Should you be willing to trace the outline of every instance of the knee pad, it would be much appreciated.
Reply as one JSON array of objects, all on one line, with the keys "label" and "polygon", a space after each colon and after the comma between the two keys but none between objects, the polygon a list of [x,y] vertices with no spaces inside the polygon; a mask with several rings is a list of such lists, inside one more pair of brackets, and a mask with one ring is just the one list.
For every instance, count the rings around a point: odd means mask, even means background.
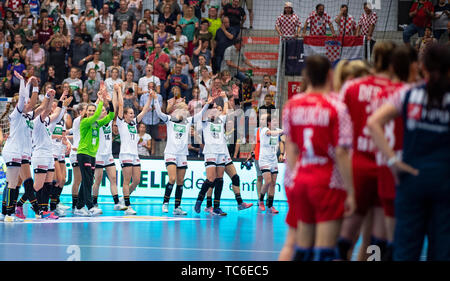
[{"label": "knee pad", "polygon": [[231,178],[232,184],[234,186],[238,186],[239,188],[240,184],[240,177],[236,174]]}]

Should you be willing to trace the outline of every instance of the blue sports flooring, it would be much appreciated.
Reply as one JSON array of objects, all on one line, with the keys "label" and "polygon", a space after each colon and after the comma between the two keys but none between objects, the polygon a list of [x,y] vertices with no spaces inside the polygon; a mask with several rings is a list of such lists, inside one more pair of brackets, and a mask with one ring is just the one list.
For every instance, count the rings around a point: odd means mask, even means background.
[{"label": "blue sports flooring", "polygon": [[[276,261],[285,240],[288,228],[285,222],[288,207],[286,201],[275,201],[274,206],[281,212],[277,214],[259,213],[255,201],[253,207],[238,212],[235,200],[222,200],[221,207],[229,215],[222,217],[213,216],[203,212],[205,201],[202,207],[202,213],[196,214],[193,209],[195,201],[191,199],[185,199],[182,203],[183,209],[188,212],[187,216],[172,216],[173,200],[169,206],[169,214],[162,213],[162,199],[144,198],[131,199],[133,207],[137,212],[137,216],[125,216],[122,211],[114,211],[111,196],[99,197],[99,206],[103,211],[103,215],[93,218],[83,218],[73,217],[69,209],[66,217],[55,221],[34,219],[34,215],[28,203],[23,206],[27,218],[24,222],[8,223],[0,222],[0,261],[63,261],[70,260],[93,261]],[[70,196],[62,196],[61,202],[71,207]],[[358,240],[353,256],[355,260],[360,244]]]}]

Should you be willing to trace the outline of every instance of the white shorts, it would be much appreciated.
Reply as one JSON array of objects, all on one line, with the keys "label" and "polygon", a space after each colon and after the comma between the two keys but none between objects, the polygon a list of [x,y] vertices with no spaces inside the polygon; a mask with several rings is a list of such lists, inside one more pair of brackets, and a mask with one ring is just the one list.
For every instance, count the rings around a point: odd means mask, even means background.
[{"label": "white shorts", "polygon": [[31,162],[31,154],[26,153],[22,153],[22,164],[30,164]]},{"label": "white shorts", "polygon": [[260,159],[258,162],[259,168],[261,172],[261,174],[264,174],[265,172],[269,172],[272,174],[277,174],[278,172],[278,163],[276,160],[275,162],[271,161],[265,161]]},{"label": "white shorts", "polygon": [[57,155],[53,154],[54,161],[63,162],[65,162],[65,155],[63,154],[59,154]]},{"label": "white shorts", "polygon": [[138,155],[130,154],[124,154],[120,153],[119,156],[120,163],[122,168],[124,167],[135,166],[140,166],[140,160]]},{"label": "white shorts", "polygon": [[77,155],[76,151],[71,150],[70,156],[69,156],[72,167],[78,167],[79,165],[77,159]]},{"label": "white shorts", "polygon": [[226,156],[225,159],[225,166],[227,166],[233,163],[230,155],[229,152],[228,148],[227,148],[225,156]]},{"label": "white shorts", "polygon": [[2,155],[2,157],[7,167],[20,167],[22,163],[22,155],[21,153],[17,153],[3,152]]},{"label": "white shorts", "polygon": [[205,154],[204,157],[205,166],[206,168],[212,166],[225,166],[226,158],[227,160],[227,155],[225,154]]},{"label": "white shorts", "polygon": [[185,155],[167,154],[165,154],[164,157],[166,167],[169,165],[173,164],[177,166],[175,167],[182,169],[186,169],[187,167],[187,156]]},{"label": "white shorts", "polygon": [[116,165],[113,157],[112,154],[105,154],[103,155],[96,155],[95,167],[98,168],[104,168]]},{"label": "white shorts", "polygon": [[255,163],[255,167],[257,175],[257,177],[261,177],[262,175],[261,171],[259,167],[259,160],[255,160],[254,163]]},{"label": "white shorts", "polygon": [[45,173],[48,171],[54,171],[54,161],[53,157],[42,157],[34,156],[31,159],[31,163],[35,174],[36,173]]}]

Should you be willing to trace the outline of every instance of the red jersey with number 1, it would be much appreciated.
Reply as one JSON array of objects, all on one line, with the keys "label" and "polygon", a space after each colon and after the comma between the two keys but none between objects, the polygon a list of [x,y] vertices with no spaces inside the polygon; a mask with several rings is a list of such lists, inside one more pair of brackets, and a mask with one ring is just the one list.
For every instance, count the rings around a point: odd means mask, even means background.
[{"label": "red jersey with number 1", "polygon": [[372,140],[367,127],[367,119],[372,114],[374,109],[371,105],[378,95],[387,87],[391,86],[391,82],[388,78],[377,76],[368,76],[361,78],[346,82],[342,88],[340,94],[340,100],[347,105],[353,125],[353,150],[358,153],[363,153],[371,159],[375,160],[375,146]]}]

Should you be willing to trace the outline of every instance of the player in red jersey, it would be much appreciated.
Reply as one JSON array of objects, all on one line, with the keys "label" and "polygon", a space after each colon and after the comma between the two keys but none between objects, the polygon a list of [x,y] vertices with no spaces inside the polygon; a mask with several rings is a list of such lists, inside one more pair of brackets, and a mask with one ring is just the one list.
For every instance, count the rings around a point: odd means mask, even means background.
[{"label": "player in red jersey", "polygon": [[[409,87],[416,81],[418,72],[418,56],[417,52],[414,48],[405,46],[395,48],[392,55],[391,64],[391,69],[394,75],[391,86],[387,87],[377,95],[372,104],[372,110],[374,111],[382,106],[388,100],[392,97],[395,92]],[[394,205],[396,185],[396,180],[390,168],[392,166],[379,150],[376,153],[376,160],[379,167],[378,172],[378,193],[385,217],[386,227],[387,247],[385,252],[382,256],[382,260],[392,260],[392,247],[395,224],[395,218]],[[384,126],[384,132],[390,146],[395,152],[400,160],[403,147],[403,121],[401,117],[397,117],[396,119],[391,121]],[[368,125],[371,119],[369,116]]]},{"label": "player in red jersey", "polygon": [[305,75],[310,86],[305,94],[288,102],[283,112],[283,123],[286,134],[286,151],[288,168],[295,172],[295,177],[287,194],[290,202],[290,207],[287,222],[297,221],[296,238],[296,252],[293,260],[317,260],[321,261],[337,259],[336,245],[343,216],[351,214],[354,210],[355,204],[351,172],[350,151],[352,144],[352,124],[345,105],[329,95],[332,77],[330,63],[325,57],[317,56],[307,58]]},{"label": "player in red jersey", "polygon": [[375,45],[373,53],[375,74],[346,82],[342,88],[340,94],[341,100],[347,105],[351,119],[353,123],[353,152],[352,157],[353,179],[353,184],[355,188],[356,210],[352,216],[345,219],[342,228],[338,243],[338,247],[340,258],[344,260],[350,259],[350,251],[356,242],[363,221],[369,210],[373,208],[374,216],[374,226],[372,232],[371,245],[376,245],[380,247],[382,254],[387,244],[384,223],[384,217],[383,210],[380,205],[378,193],[378,169],[375,157],[375,146],[372,140],[366,125],[368,117],[374,112],[371,105],[376,96],[386,88],[391,86],[389,66],[395,44],[389,41],[384,41]]}]

